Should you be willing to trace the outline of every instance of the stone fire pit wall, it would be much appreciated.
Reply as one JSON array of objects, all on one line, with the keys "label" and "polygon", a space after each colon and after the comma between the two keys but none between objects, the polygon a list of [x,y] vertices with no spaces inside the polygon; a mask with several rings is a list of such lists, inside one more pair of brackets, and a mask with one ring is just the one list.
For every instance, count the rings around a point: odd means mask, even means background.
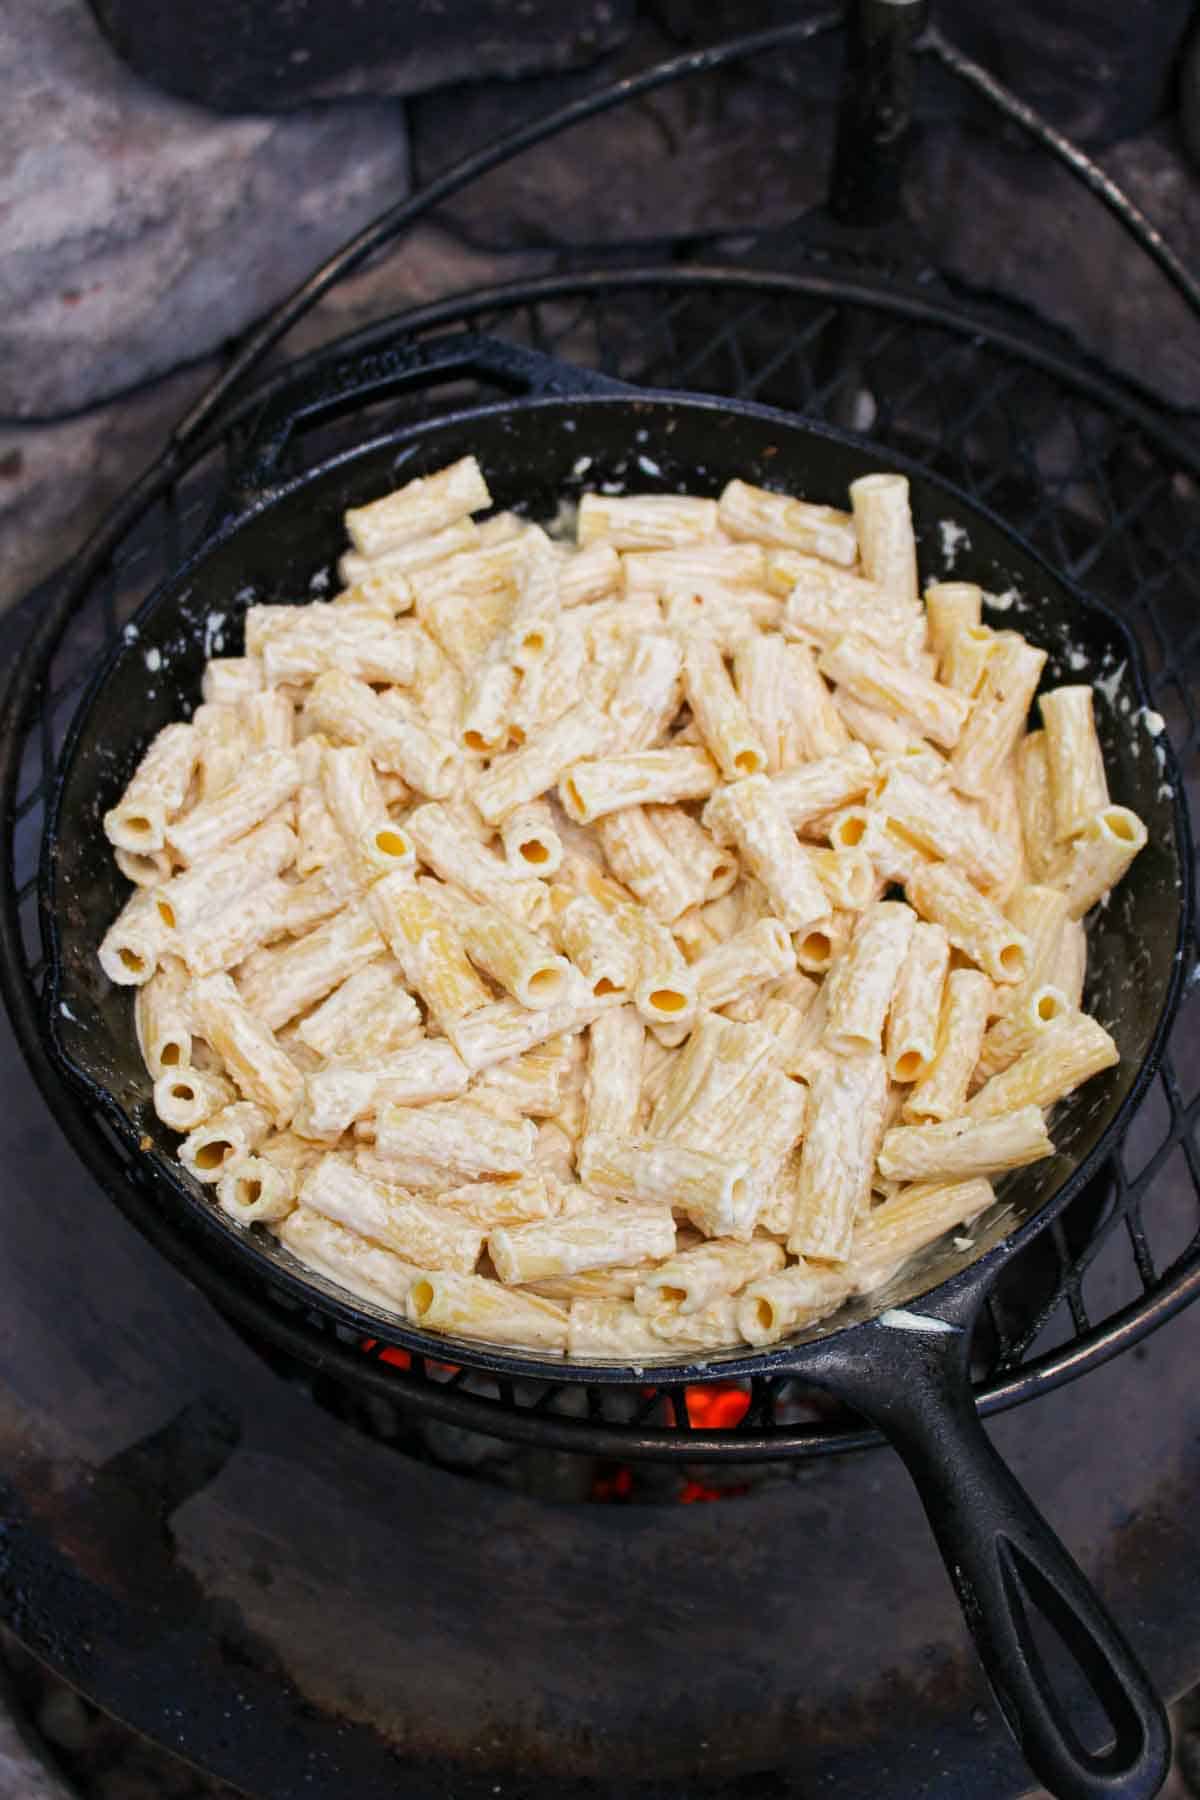
[{"label": "stone fire pit wall", "polygon": [[[70,555],[219,367],[231,343],[369,218],[455,159],[531,116],[681,48],[818,10],[811,0],[382,0],[208,0],[204,7],[165,6],[158,0],[0,0],[0,604],[11,604]],[[676,87],[592,122],[493,173],[412,235],[398,255],[333,294],[291,344],[306,348],[394,307],[546,266],[563,249],[780,225],[824,198],[841,53],[836,41]],[[932,70],[922,83],[907,208],[944,271],[1030,306],[1178,407],[1200,405],[1200,343],[1195,325],[1163,281],[1084,194]],[[1200,254],[1200,190],[1183,148],[1192,127],[1192,0],[1142,0],[1116,10],[1104,0],[957,0],[937,13],[944,31],[1101,158],[1186,257]]]}]

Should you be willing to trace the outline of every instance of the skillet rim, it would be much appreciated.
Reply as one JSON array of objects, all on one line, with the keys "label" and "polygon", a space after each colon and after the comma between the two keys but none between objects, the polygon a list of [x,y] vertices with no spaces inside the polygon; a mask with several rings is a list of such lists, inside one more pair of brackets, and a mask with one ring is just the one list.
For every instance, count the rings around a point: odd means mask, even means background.
[{"label": "skillet rim", "polygon": [[[39,921],[47,971],[42,1003],[43,1035],[55,1067],[103,1114],[125,1146],[140,1155],[155,1187],[183,1205],[177,1224],[205,1240],[203,1253],[213,1251],[239,1275],[282,1288],[300,1305],[319,1303],[338,1325],[438,1362],[529,1380],[624,1385],[652,1376],[656,1386],[799,1372],[832,1342],[877,1325],[886,1304],[872,1314],[765,1348],[720,1348],[689,1363],[655,1359],[634,1363],[534,1356],[497,1345],[421,1330],[393,1313],[376,1312],[278,1247],[273,1253],[183,1183],[178,1164],[156,1148],[141,1151],[142,1132],[114,1095],[75,1061],[61,1037],[59,1003],[64,966],[56,893],[59,803],[81,741],[115,666],[130,649],[126,633],[160,612],[211,554],[251,521],[343,466],[392,446],[416,445],[423,434],[520,413],[623,407],[640,413],[675,406],[759,421],[883,460],[872,440],[777,408],[676,389],[633,389],[626,393],[532,394],[460,409],[354,444],[287,480],[270,484],[221,518],[184,560],[147,595],[86,684],[64,736],[46,809],[38,868]],[[1171,787],[1177,925],[1171,964],[1148,1047],[1126,1093],[1092,1149],[1065,1175],[1057,1189],[1016,1227],[949,1276],[905,1301],[935,1315],[983,1294],[1004,1264],[1050,1225],[1098,1169],[1139,1106],[1157,1070],[1183,992],[1184,953],[1194,909],[1192,837],[1180,766],[1166,732],[1156,741],[1164,750],[1163,778]],[[1103,618],[1123,648],[1135,699],[1143,710],[1152,704],[1140,645],[1127,623],[1106,601],[1085,593],[988,506],[907,455],[888,450],[888,466],[935,487],[969,519],[977,516],[1015,545],[1074,606]],[[137,1225],[138,1217],[108,1182],[104,1190]]]}]

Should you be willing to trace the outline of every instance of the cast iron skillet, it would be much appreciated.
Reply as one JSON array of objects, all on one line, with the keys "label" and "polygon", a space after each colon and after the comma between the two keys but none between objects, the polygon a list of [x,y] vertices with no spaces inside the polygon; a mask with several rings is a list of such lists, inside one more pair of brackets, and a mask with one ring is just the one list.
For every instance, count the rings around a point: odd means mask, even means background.
[{"label": "cast iron skillet", "polygon": [[[503,1375],[562,1379],[563,1363],[416,1331],[302,1268],[267,1235],[233,1226],[174,1160],[175,1137],[157,1121],[134,1032],[132,997],[100,976],[95,947],[125,895],[99,826],[152,734],[196,704],[206,657],[240,652],[242,613],[249,602],[288,602],[333,591],[344,509],[472,451],[479,457],[497,503],[549,518],[562,498],[596,485],[715,493],[732,474],[842,505],[850,480],[880,465],[907,467],[867,444],[765,408],[692,395],[636,391],[467,333],[328,362],[266,409],[229,500],[201,548],[148,601],[91,683],[71,727],[48,812],[41,874],[43,926],[49,969],[46,1027],[54,1059],[126,1144],[143,1149],[163,1206],[204,1237],[206,1254],[238,1263],[360,1332]],[[699,1363],[653,1365],[664,1383],[791,1372],[845,1400],[885,1432],[910,1468],[1000,1706],[1037,1777],[1064,1800],[1135,1799],[1155,1793],[1168,1769],[1169,1737],[1163,1709],[1128,1645],[1071,1559],[992,1448],[972,1405],[968,1364],[972,1327],[998,1270],[1082,1188],[1147,1088],[1177,999],[1190,898],[1187,814],[1166,740],[1150,736],[1139,652],[1120,619],[1071,589],[986,510],[909,464],[923,577],[945,572],[946,520],[964,529],[952,572],[1017,600],[993,622],[1016,625],[1051,653],[1045,680],[1099,683],[1098,723],[1114,799],[1135,809],[1149,825],[1149,846],[1092,926],[1087,1003],[1116,1037],[1123,1061],[1063,1104],[1054,1121],[1057,1155],[1012,1179],[966,1240],[932,1248],[881,1293],[769,1352],[719,1351]],[[443,373],[481,375],[521,396],[375,439],[292,480],[280,474],[290,432]],[[1078,1710],[1046,1665],[1031,1625],[1038,1615],[1058,1633],[1106,1718],[1109,1749],[1085,1746]],[[588,1382],[643,1381],[643,1367],[570,1364],[570,1374]]]}]

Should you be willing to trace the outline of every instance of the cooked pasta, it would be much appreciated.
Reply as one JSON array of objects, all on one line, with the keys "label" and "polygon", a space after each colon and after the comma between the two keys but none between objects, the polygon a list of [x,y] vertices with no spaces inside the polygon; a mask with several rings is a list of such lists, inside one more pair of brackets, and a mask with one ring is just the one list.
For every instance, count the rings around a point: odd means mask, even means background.
[{"label": "cooked pasta", "polygon": [[920,586],[907,480],[886,471],[855,481],[843,509],[732,479],[718,496],[586,493],[569,543],[492,505],[484,472],[470,456],[348,511],[342,590],[326,603],[249,607],[243,654],[210,660],[191,722],[170,724],[149,743],[102,827],[133,891],[97,949],[104,974],[129,988],[158,1119],[181,1135],[179,1161],[235,1229],[273,1233],[286,1254],[373,1309],[455,1337],[627,1362],[782,1339],[885,1283],[914,1253],[992,1205],[991,1178],[1053,1153],[1045,1109],[1118,1058],[1109,1032],[1081,1010],[1087,950],[1082,918],[1122,877],[1148,838],[1144,824],[1109,795],[1089,687],[1052,688],[1030,714],[1047,656],[1018,633],[983,624],[981,589],[965,581]]}]

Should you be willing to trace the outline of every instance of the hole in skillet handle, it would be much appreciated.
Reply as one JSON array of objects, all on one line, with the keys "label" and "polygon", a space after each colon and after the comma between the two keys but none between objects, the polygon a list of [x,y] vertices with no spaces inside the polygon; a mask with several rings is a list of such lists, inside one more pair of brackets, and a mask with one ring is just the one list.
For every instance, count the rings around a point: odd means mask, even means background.
[{"label": "hole in skillet handle", "polygon": [[991,1259],[987,1273],[972,1269],[919,1311],[884,1313],[875,1321],[819,1346],[802,1362],[803,1377],[827,1388],[880,1428],[903,1459],[913,1479],[997,1703],[1034,1775],[1059,1800],[1150,1800],[1170,1773],[1171,1741],[1165,1710],[1133,1650],[1069,1554],[996,1451],[978,1416],[969,1384],[970,1331],[995,1268]]}]

